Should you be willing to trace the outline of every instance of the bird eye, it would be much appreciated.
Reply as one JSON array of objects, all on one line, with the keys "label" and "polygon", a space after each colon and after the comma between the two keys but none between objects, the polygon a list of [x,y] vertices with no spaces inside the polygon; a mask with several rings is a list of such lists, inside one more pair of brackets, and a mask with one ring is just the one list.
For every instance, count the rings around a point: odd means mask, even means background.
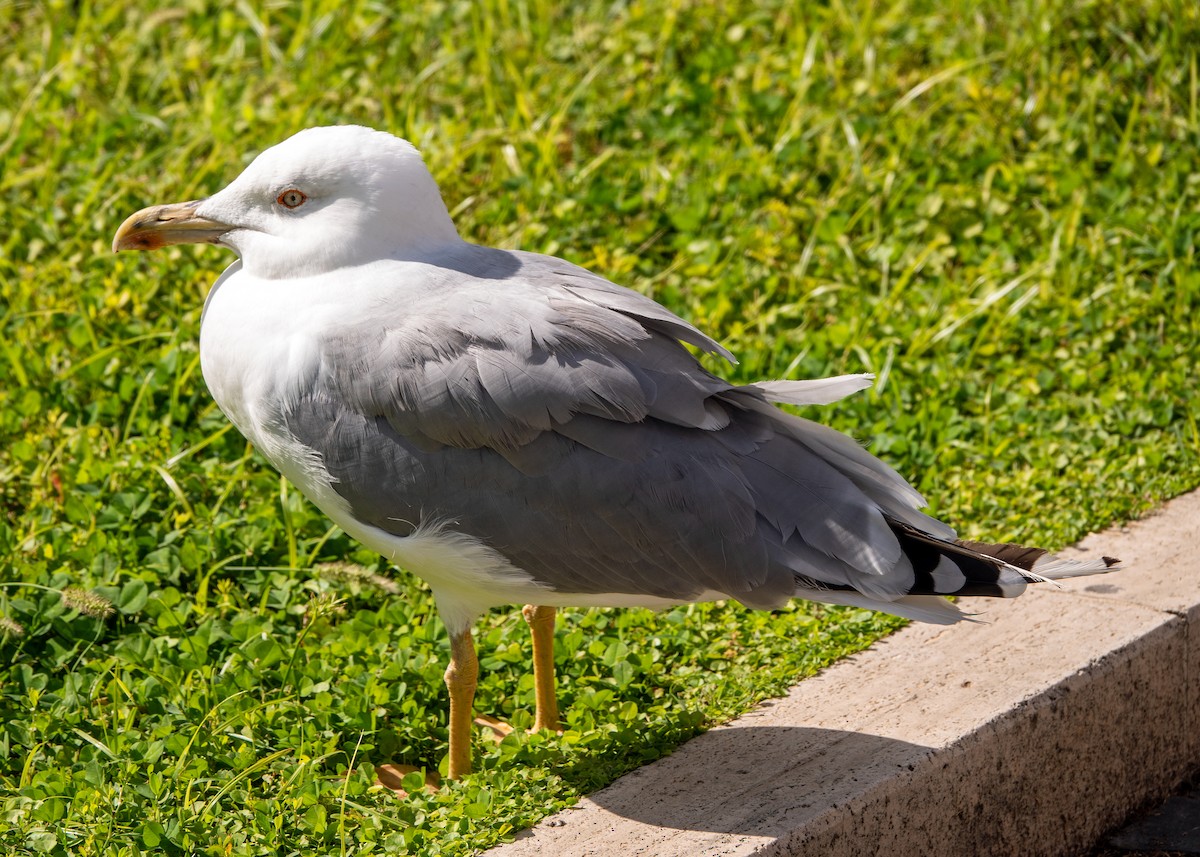
[{"label": "bird eye", "polygon": [[296,189],[289,189],[281,193],[277,198],[277,203],[289,209],[293,209],[303,204],[308,198],[304,193]]}]

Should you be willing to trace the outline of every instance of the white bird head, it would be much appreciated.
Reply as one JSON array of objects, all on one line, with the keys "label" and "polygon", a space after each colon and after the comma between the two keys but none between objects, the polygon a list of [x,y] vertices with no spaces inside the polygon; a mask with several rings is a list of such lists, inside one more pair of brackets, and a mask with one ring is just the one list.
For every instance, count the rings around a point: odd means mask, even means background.
[{"label": "white bird head", "polygon": [[145,208],[126,219],[114,236],[113,249],[150,249],[177,243],[218,243],[237,251],[247,272],[266,278],[309,276],[385,258],[417,259],[460,240],[436,184],[413,145],[390,134],[356,126],[310,128],[261,153],[230,185],[207,199]]}]

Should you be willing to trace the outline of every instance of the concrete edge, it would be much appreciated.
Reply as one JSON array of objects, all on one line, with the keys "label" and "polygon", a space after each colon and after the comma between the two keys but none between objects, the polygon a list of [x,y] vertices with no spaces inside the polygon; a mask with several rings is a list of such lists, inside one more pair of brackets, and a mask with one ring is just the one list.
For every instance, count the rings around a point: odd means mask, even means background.
[{"label": "concrete edge", "polygon": [[1200,491],[1171,501],[1143,520],[1087,537],[1079,552],[1119,556],[1127,567],[1117,574],[1036,588],[1016,601],[967,600],[966,609],[980,612],[986,623],[941,627],[912,625],[868,650],[795,686],[784,699],[770,701],[737,720],[697,737],[669,757],[648,765],[488,852],[489,857],[600,855],[740,855],[995,854],[1058,855],[1084,852],[1132,811],[1164,796],[1200,763],[1200,560]]}]

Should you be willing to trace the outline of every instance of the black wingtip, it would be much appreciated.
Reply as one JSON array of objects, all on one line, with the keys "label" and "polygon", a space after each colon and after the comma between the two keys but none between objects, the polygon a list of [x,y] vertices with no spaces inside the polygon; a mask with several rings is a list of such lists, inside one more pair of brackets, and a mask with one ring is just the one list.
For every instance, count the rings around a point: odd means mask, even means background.
[{"label": "black wingtip", "polygon": [[1106,567],[1110,568],[1116,565],[1120,564],[1120,559],[1108,556],[1103,556],[1102,559],[1106,566]]}]

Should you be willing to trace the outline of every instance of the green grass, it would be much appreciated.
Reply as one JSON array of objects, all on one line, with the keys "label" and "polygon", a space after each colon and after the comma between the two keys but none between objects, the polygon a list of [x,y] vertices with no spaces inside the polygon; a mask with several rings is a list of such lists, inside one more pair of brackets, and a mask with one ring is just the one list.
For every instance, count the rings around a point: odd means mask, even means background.
[{"label": "green grass", "polygon": [[[476,745],[479,774],[437,792],[402,799],[371,784],[380,763],[440,764],[445,746],[447,638],[423,586],[401,573],[394,593],[315,568],[345,558],[387,574],[381,560],[357,548],[261,462],[215,410],[199,376],[196,336],[205,289],[230,258],[212,247],[113,257],[107,246],[123,215],[148,203],[188,199],[219,189],[257,152],[305,125],[353,121],[395,131],[422,147],[463,232],[476,242],[557,253],[651,294],[720,338],[741,357],[732,380],[874,370],[877,389],[819,414],[896,464],[965,535],[1060,545],[1200,483],[1196,366],[1200,364],[1200,275],[1193,264],[1200,217],[1200,8],[1191,3],[1060,2],[724,3],[643,2],[554,4],[541,0],[383,4],[360,2],[183,2],[155,13],[136,3],[0,3],[0,713],[0,844],[6,854],[463,854],[492,842],[897,625],[883,616],[800,606],[770,616],[719,604],[663,612],[565,610],[555,650],[569,731]],[[527,636],[515,610],[482,621],[480,709],[527,725],[533,704]],[[72,587],[108,598],[115,615],[97,613]]]}]

